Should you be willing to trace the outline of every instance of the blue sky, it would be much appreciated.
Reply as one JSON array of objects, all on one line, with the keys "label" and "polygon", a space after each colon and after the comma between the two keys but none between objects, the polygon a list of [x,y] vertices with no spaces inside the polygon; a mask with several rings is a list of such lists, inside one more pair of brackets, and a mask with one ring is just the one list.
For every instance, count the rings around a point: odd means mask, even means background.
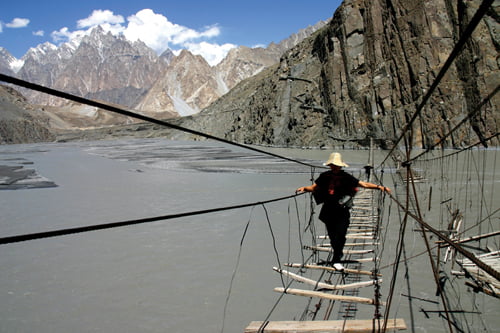
[{"label": "blue sky", "polygon": [[117,1],[111,0],[59,1],[7,0],[0,3],[0,46],[6,49],[17,58],[22,57],[30,47],[34,47],[47,41],[57,45],[79,34],[86,34],[94,25],[100,25],[113,33],[121,33],[130,39],[140,39],[160,53],[167,47],[173,50],[188,49],[214,62],[227,52],[230,48],[241,45],[248,46],[267,45],[271,42],[278,42],[301,29],[331,17],[342,0],[319,0],[310,2],[290,0],[215,1],[185,0],[170,1],[164,0]]}]

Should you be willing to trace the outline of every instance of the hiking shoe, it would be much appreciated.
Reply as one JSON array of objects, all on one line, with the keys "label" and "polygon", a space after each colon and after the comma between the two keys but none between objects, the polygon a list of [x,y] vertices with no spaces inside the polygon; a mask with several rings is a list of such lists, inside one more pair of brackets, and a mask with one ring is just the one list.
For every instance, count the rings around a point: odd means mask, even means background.
[{"label": "hiking shoe", "polygon": [[335,263],[333,264],[333,268],[334,268],[338,271],[343,271],[345,269],[343,265],[339,263]]}]

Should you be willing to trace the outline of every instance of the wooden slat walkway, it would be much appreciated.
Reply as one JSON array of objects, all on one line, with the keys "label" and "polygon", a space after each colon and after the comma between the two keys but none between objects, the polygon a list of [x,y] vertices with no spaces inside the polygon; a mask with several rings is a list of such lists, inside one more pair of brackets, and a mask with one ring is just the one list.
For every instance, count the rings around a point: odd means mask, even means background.
[{"label": "wooden slat walkway", "polygon": [[[244,333],[260,332],[265,333],[302,333],[359,332],[359,333],[380,331],[384,326],[383,320],[354,320],[357,309],[357,304],[363,304],[382,307],[385,303],[377,299],[362,297],[358,296],[360,288],[375,285],[381,283],[380,274],[361,269],[361,263],[375,261],[379,258],[364,258],[363,255],[374,253],[373,247],[378,245],[377,236],[380,227],[377,226],[378,216],[374,214],[372,193],[368,191],[361,192],[363,199],[358,197],[352,210],[351,223],[346,238],[353,240],[345,244],[344,254],[348,257],[342,262],[345,268],[339,271],[320,260],[324,264],[285,264],[285,266],[299,268],[298,274],[276,267],[272,269],[288,278],[314,287],[314,290],[310,290],[291,288],[274,288],[275,292],[311,298],[317,298],[329,301],[333,310],[333,304],[338,304],[338,319],[346,318],[350,320],[283,321],[273,321],[267,322],[257,321],[251,322]],[[404,319],[392,319],[387,322],[386,332],[392,332],[407,329]],[[304,245],[303,248],[314,251],[332,253],[331,245],[323,242],[325,244]],[[335,279],[325,279],[319,274],[304,275],[306,269],[321,270],[328,272],[330,277],[337,273],[336,282],[331,282]],[[361,281],[361,275],[367,275],[372,278],[368,281]],[[319,236],[318,239],[328,239],[328,236]],[[329,319],[330,313],[324,318]]]},{"label": "wooden slat walkway", "polygon": [[[384,321],[362,320],[337,320],[333,321],[272,321],[265,323],[264,328],[261,330],[263,323],[262,321],[252,321],[247,327],[244,332],[247,333],[255,333],[259,332],[268,333],[336,333],[340,332],[349,333],[363,333],[376,332],[384,327]],[[406,330],[407,328],[404,319],[390,319],[387,323],[387,328],[386,332],[393,332],[397,330]]]}]

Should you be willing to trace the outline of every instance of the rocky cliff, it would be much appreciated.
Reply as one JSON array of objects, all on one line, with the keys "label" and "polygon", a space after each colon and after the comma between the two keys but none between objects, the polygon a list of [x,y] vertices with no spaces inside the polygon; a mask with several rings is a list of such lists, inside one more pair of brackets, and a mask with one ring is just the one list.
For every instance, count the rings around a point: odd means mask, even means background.
[{"label": "rocky cliff", "polygon": [[32,107],[20,93],[13,89],[4,85],[0,85],[0,103],[1,107],[0,111],[0,144],[8,144],[25,143],[49,141],[53,141],[55,137],[49,129],[49,117],[40,110]]},{"label": "rocky cliff", "polygon": [[179,55],[173,59],[162,76],[158,79],[139,104],[135,107],[157,118],[164,118],[166,112],[176,112],[182,116],[198,113],[202,108],[207,106],[222,94],[223,88],[217,79],[216,73],[203,57],[194,55],[188,51],[183,50]]},{"label": "rocky cliff", "polygon": [[[480,1],[448,0],[421,1],[399,0],[354,0],[343,2],[328,25],[284,54],[278,64],[241,83],[198,115],[184,119],[184,126],[236,141],[251,144],[264,144],[280,146],[350,146],[367,144],[369,138],[375,139],[381,147],[387,147],[397,138],[433,82],[471,18],[479,7]],[[500,83],[498,53],[500,45],[499,5],[497,1],[489,10],[420,114],[414,134],[414,144],[425,147],[435,142],[475,109]],[[469,121],[469,125],[445,140],[443,146],[454,147],[465,145],[498,132],[500,117],[498,111],[499,97],[495,95],[484,103],[480,112]]]}]

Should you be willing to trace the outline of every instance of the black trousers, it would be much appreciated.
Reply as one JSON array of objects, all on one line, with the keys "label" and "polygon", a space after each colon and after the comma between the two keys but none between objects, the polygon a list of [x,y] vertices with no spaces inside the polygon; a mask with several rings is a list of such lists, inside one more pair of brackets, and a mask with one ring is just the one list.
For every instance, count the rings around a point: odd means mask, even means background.
[{"label": "black trousers", "polygon": [[343,249],[346,242],[346,236],[350,221],[350,212],[349,208],[341,206],[337,204],[329,204],[325,203],[322,208],[319,217],[322,222],[325,223],[328,234],[333,251],[333,255],[332,262],[340,262],[343,255]]}]

